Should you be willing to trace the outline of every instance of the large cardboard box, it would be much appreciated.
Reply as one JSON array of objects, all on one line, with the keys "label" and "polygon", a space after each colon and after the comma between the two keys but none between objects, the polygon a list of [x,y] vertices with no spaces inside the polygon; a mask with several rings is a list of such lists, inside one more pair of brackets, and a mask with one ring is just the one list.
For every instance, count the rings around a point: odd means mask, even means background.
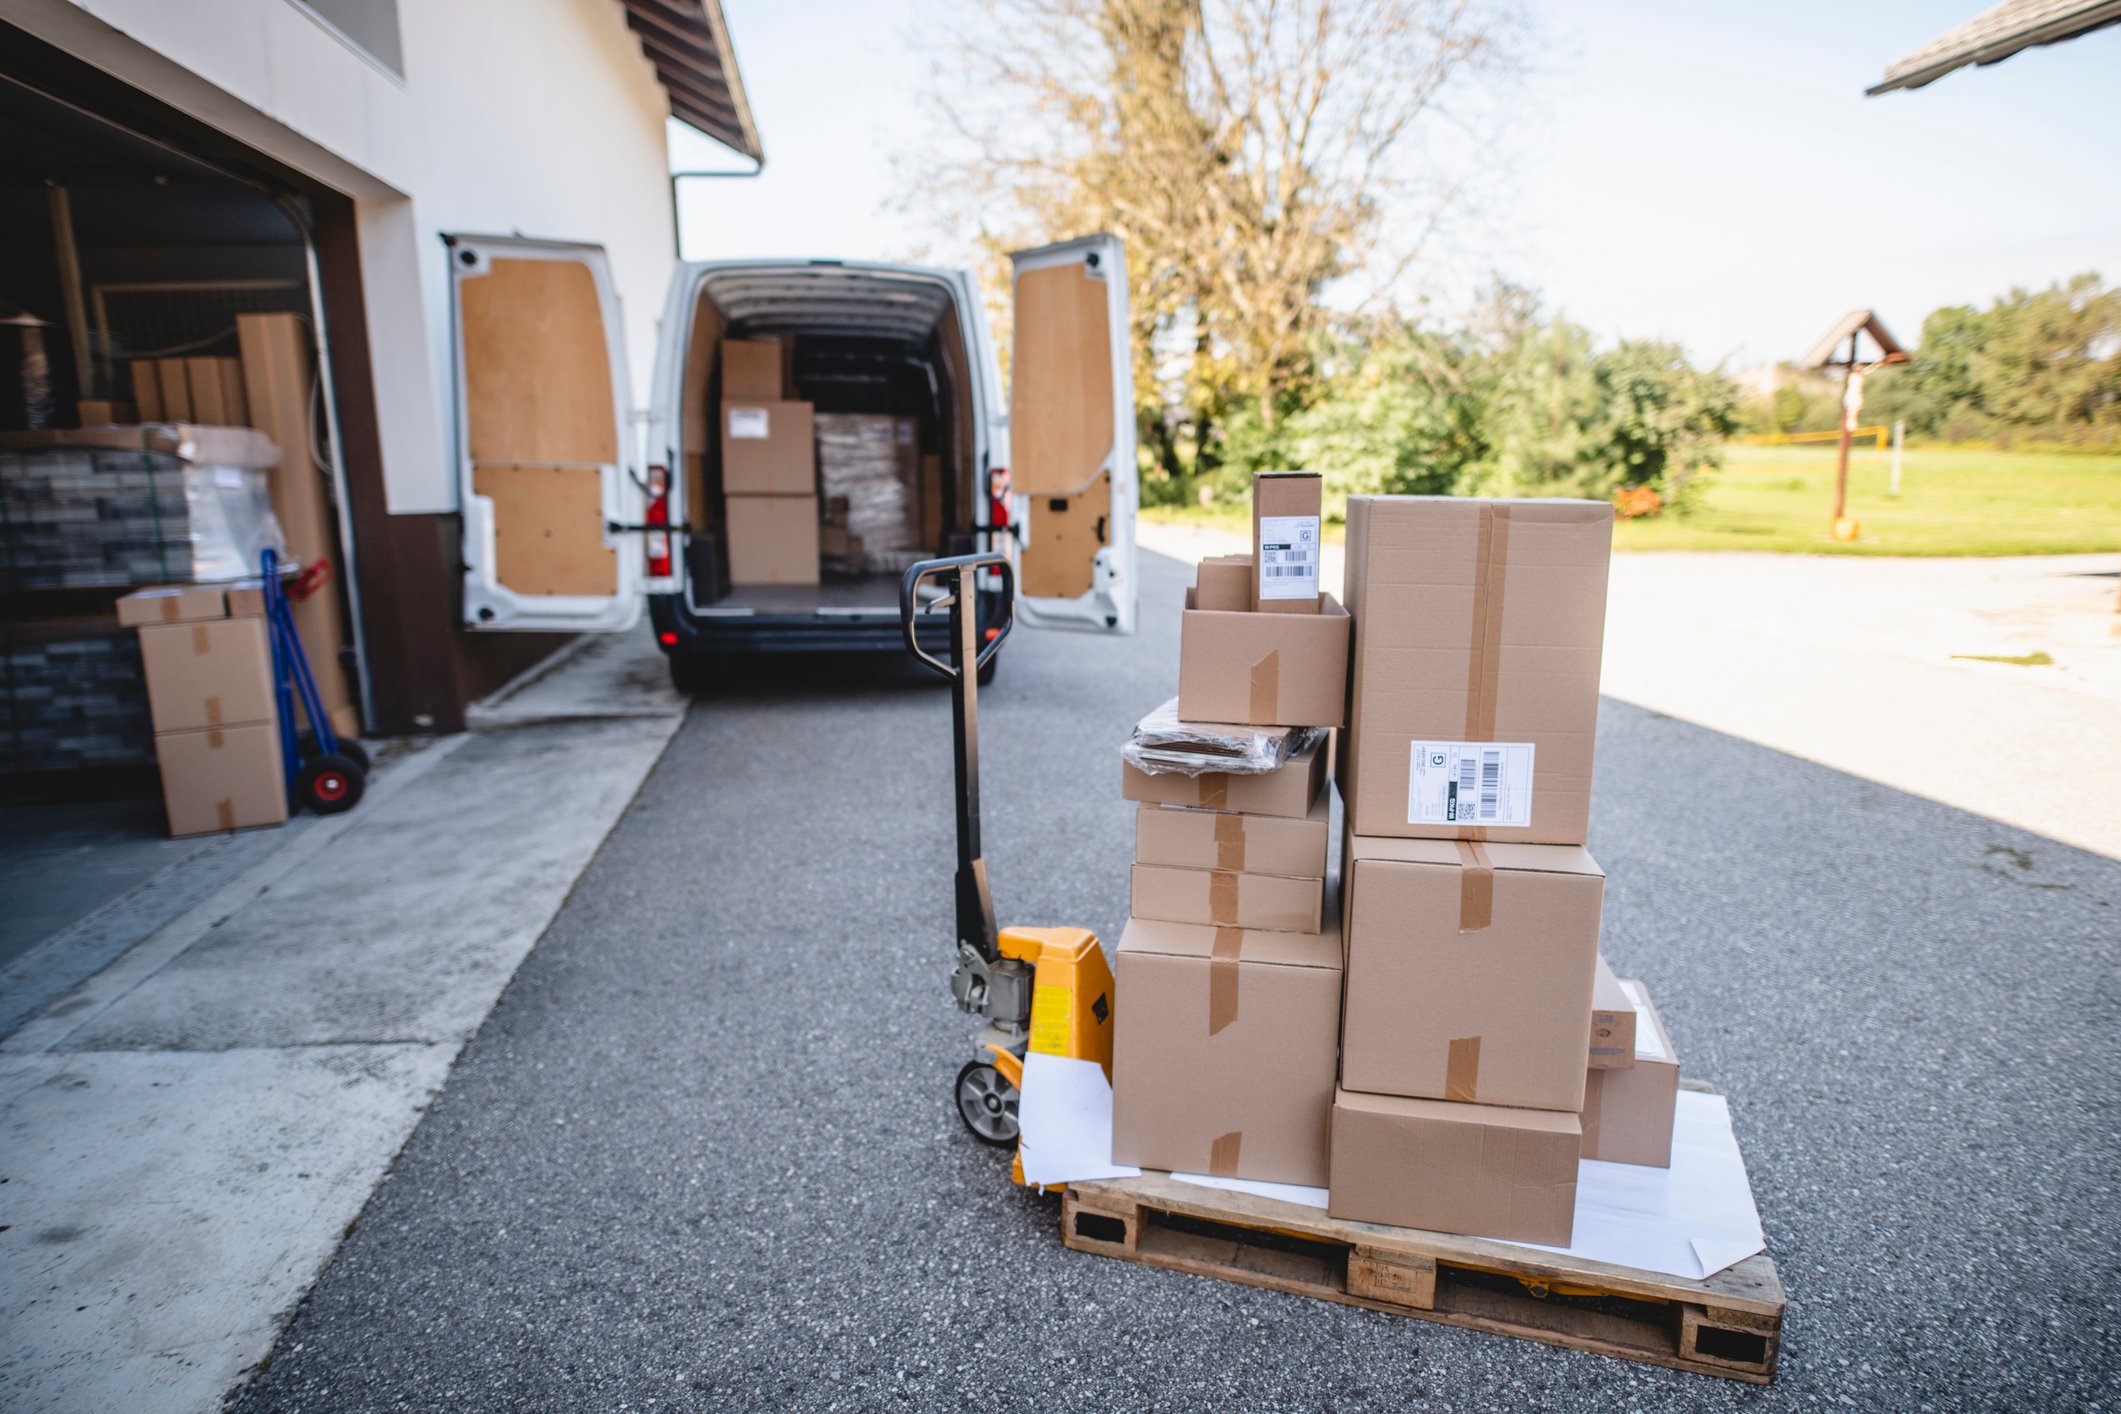
[{"label": "large cardboard box", "polygon": [[787,398],[792,391],[786,379],[786,358],[791,351],[778,339],[724,339],[721,344],[721,393],[724,401],[777,401]]},{"label": "large cardboard box", "polygon": [[1129,763],[1123,763],[1123,799],[1142,803],[1175,805],[1301,819],[1309,817],[1322,794],[1328,752],[1327,743],[1320,739],[1273,771],[1252,775],[1212,772],[1193,777],[1173,772],[1149,774]]},{"label": "large cardboard box", "polygon": [[1566,1246],[1572,1237],[1581,1131],[1576,1115],[1370,1094],[1341,1089],[1335,1094],[1332,1119],[1329,1213],[1336,1218],[1514,1241]]},{"label": "large cardboard box", "polygon": [[1351,828],[1360,835],[1505,840],[1524,843],[1581,844],[1587,837],[1612,516],[1605,502],[1356,496],[1348,502],[1346,600],[1354,621],[1348,741],[1339,764]]},{"label": "large cardboard box", "polygon": [[156,747],[171,835],[184,836],[280,823],[288,818],[285,775],[278,724],[270,722],[232,727],[158,734]]},{"label": "large cardboard box", "polygon": [[1337,926],[1318,934],[1277,933],[1134,919],[1129,921],[1117,947],[1113,1066],[1113,1161],[1152,1168],[1314,1186],[1327,1182],[1328,1115],[1333,1096],[1342,950]]},{"label": "large cardboard box", "polygon": [[1314,934],[1321,927],[1324,892],[1324,878],[1297,878],[1223,870],[1180,868],[1138,863],[1132,868],[1131,913],[1142,919]]},{"label": "large cardboard box", "polygon": [[1215,556],[1201,561],[1197,567],[1194,606],[1202,610],[1217,612],[1242,612],[1251,609],[1252,575],[1250,554]]},{"label": "large cardboard box", "polygon": [[1581,1109],[1604,881],[1601,869],[1583,848],[1350,837],[1342,859],[1349,954],[1342,1083],[1353,1091],[1573,1112]]},{"label": "large cardboard box", "polygon": [[1315,614],[1321,612],[1320,573],[1322,546],[1322,479],[1318,474],[1295,472],[1256,472],[1253,483],[1253,568],[1250,608],[1258,612]]},{"label": "large cardboard box", "polygon": [[1640,981],[1622,981],[1637,1012],[1636,1047],[1631,1068],[1588,1071],[1582,1120],[1584,1158],[1654,1167],[1669,1167],[1681,1065],[1669,1035]]},{"label": "large cardboard box", "polygon": [[820,531],[816,496],[731,496],[726,499],[729,573],[732,585],[813,585],[820,582]]},{"label": "large cardboard box", "polygon": [[1588,1065],[1591,1070],[1624,1069],[1634,1065],[1637,1029],[1637,1015],[1631,999],[1601,953],[1597,960],[1594,980]]},{"label": "large cardboard box", "polygon": [[758,400],[754,401],[725,401],[721,409],[722,483],[726,495],[814,496],[817,491],[815,430],[812,404],[804,402]]},{"label": "large cardboard box", "polygon": [[256,616],[144,625],[138,633],[153,727],[157,733],[275,722],[277,715],[270,653],[264,619]]},{"label": "large cardboard box", "polygon": [[1195,869],[1235,870],[1299,878],[1324,878],[1329,850],[1330,795],[1322,790],[1309,816],[1299,819],[1174,806],[1140,805],[1137,815],[1136,863]]},{"label": "large cardboard box", "polygon": [[1345,718],[1350,616],[1330,595],[1323,595],[1316,614],[1274,614],[1204,610],[1196,606],[1197,591],[1189,589],[1181,625],[1179,715],[1183,720],[1261,725],[1338,727]]}]

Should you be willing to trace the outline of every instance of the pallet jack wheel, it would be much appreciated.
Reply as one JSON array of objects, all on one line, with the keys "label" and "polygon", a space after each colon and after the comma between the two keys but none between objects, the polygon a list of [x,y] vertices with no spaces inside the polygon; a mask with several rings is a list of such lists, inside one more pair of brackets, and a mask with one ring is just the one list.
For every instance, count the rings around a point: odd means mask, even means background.
[{"label": "pallet jack wheel", "polygon": [[365,770],[348,755],[330,753],[309,758],[302,765],[295,781],[295,795],[300,802],[319,814],[334,814],[350,809],[359,802],[365,789]]},{"label": "pallet jack wheel", "polygon": [[1002,1147],[1014,1145],[1019,1137],[1018,1105],[1020,1092],[989,1061],[975,1060],[966,1064],[958,1074],[954,1090],[956,1109],[962,1121],[975,1138],[988,1145]]}]

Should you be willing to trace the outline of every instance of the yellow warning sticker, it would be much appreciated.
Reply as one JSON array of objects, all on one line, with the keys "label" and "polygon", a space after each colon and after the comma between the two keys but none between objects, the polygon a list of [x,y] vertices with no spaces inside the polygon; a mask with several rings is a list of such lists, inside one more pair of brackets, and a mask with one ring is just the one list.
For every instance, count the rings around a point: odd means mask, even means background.
[{"label": "yellow warning sticker", "polygon": [[1072,1033],[1074,993],[1071,988],[1048,985],[1034,987],[1030,1037],[1028,1049],[1033,1052],[1066,1057],[1069,1053],[1069,1039]]}]

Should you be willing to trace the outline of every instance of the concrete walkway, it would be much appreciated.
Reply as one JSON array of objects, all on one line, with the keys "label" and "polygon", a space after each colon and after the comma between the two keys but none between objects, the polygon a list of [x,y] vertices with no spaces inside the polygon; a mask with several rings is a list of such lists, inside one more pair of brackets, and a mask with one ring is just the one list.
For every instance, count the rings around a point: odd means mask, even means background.
[{"label": "concrete walkway", "polygon": [[[189,890],[199,898],[133,940],[73,930],[24,956],[53,976],[69,945],[106,949],[115,959],[28,1018],[0,1046],[0,1324],[0,1406],[50,1410],[211,1410],[269,1350],[280,1327],[349,1229],[453,1064],[623,812],[682,718],[682,701],[632,691],[655,646],[642,629],[637,641],[578,653],[541,680],[570,710],[522,714],[524,724],[428,743],[383,764],[358,810],[246,841],[247,866]],[[184,897],[185,880],[160,876],[156,886]]]},{"label": "concrete walkway", "polygon": [[[1602,689],[1607,695],[2111,857],[2121,858],[2121,649],[2113,608],[2121,555],[1972,559],[1911,559],[1672,552],[1615,556],[1610,589]],[[1142,546],[1184,560],[1246,548],[1243,533],[1146,523],[1139,528]],[[1340,546],[1328,545],[1321,572],[1326,589],[1339,593],[1345,566]],[[2054,660],[2042,667],[1979,660],[2036,653]]]}]

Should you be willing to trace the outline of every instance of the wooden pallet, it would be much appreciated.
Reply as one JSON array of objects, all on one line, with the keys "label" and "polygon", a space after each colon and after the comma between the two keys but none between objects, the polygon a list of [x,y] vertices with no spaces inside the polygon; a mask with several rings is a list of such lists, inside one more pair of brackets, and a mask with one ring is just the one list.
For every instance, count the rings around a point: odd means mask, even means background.
[{"label": "wooden pallet", "polygon": [[1333,1219],[1315,1208],[1172,1180],[1147,1171],[1137,1178],[1070,1184],[1062,1204],[1063,1242],[1072,1249],[1444,1323],[1759,1384],[1774,1378],[1785,1299],[1773,1261],[1761,1253],[1700,1282],[1491,1241]]}]

